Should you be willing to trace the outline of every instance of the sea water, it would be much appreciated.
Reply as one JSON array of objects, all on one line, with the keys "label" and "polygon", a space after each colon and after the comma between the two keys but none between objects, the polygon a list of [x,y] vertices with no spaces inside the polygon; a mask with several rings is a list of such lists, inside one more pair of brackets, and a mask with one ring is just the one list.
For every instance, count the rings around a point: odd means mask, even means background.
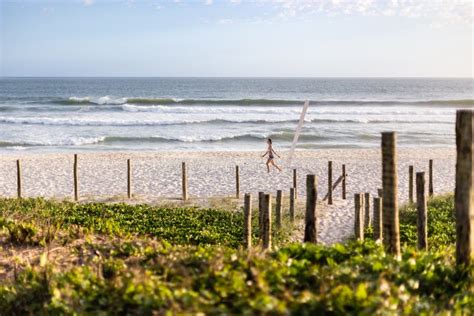
[{"label": "sea water", "polygon": [[310,104],[297,147],[302,150],[316,150],[320,148],[351,148],[379,146],[381,131],[397,131],[398,145],[404,147],[454,147],[455,109],[474,107],[474,79],[365,78],[112,78],[1,78],[0,83],[0,151],[65,151],[102,150],[213,151],[262,150],[266,138],[271,137],[277,149],[289,149],[305,100],[309,100]]}]

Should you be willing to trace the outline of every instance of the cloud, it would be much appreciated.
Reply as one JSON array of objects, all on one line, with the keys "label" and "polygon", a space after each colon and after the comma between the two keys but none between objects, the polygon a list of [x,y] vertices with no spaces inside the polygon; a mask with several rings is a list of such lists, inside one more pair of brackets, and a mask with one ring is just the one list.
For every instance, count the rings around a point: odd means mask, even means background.
[{"label": "cloud", "polygon": [[205,0],[205,5],[212,5],[213,4],[213,0]]},{"label": "cloud", "polygon": [[217,21],[219,22],[217,23],[222,24],[232,24],[234,21],[231,19],[221,19]]},{"label": "cloud", "polygon": [[82,0],[83,5],[85,6],[89,6],[93,4],[94,2],[94,0]]},{"label": "cloud", "polygon": [[[440,26],[450,24],[462,24],[474,26],[474,0],[254,0],[256,4],[270,6],[277,10],[279,18],[287,19],[304,16],[308,17],[315,14],[323,14],[329,16],[359,15],[366,16],[396,16],[410,18],[424,18],[432,20],[434,24]],[[234,4],[236,0],[229,0]]]}]

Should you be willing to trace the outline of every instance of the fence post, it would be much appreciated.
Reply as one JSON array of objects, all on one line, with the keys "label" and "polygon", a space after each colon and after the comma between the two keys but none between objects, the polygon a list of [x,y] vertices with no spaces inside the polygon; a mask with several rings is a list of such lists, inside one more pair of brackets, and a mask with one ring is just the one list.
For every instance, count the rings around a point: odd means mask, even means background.
[{"label": "fence post", "polygon": [[332,195],[333,191],[332,184],[332,161],[328,161],[328,205],[332,205],[333,203]]},{"label": "fence post", "polygon": [[295,188],[294,198],[296,201],[297,197],[297,191],[298,193],[297,184],[297,169],[293,169],[293,188]]},{"label": "fence post", "polygon": [[419,249],[428,250],[427,220],[427,206],[425,190],[425,172],[417,172],[416,175],[416,185],[417,207],[417,230],[418,240],[417,244]]},{"label": "fence post", "polygon": [[474,259],[474,204],[473,175],[473,134],[474,112],[466,110],[458,110],[456,117],[456,138],[457,152],[456,175],[455,203],[456,225],[456,263],[462,265],[468,265],[472,263]]},{"label": "fence post", "polygon": [[18,160],[16,161],[17,173],[17,195],[18,199],[21,199],[22,197],[22,181],[21,168],[21,164],[20,160]]},{"label": "fence post", "polygon": [[279,229],[281,227],[282,223],[282,190],[277,190],[276,203],[275,209],[276,217],[276,225]]},{"label": "fence post", "polygon": [[79,198],[78,187],[78,155],[76,154],[74,154],[73,174],[74,182],[74,200],[77,202]]},{"label": "fence post", "polygon": [[399,222],[398,197],[397,187],[398,183],[397,166],[396,139],[396,134],[393,132],[384,132],[382,135],[382,160],[383,204],[383,240],[388,252],[400,258],[400,245]]},{"label": "fence post", "polygon": [[410,165],[409,168],[409,188],[408,192],[409,202],[411,205],[414,201],[414,190],[413,186],[414,178],[414,169],[413,165]]},{"label": "fence post", "polygon": [[127,159],[127,193],[128,199],[131,199],[132,194],[131,185],[132,178],[131,169],[131,163],[130,159]]},{"label": "fence post", "polygon": [[236,183],[236,198],[239,199],[240,197],[240,181],[239,166],[237,165],[235,169],[235,174],[236,180],[235,185]]},{"label": "fence post", "polygon": [[263,239],[263,250],[267,250],[271,248],[271,241],[272,243],[271,236],[272,233],[271,228],[271,195],[269,194],[264,194],[263,198],[264,220],[263,226],[264,230]]},{"label": "fence post", "polygon": [[366,192],[364,195],[364,229],[366,229],[371,226],[372,222],[371,224],[370,207],[371,203],[370,202],[371,197],[370,193]]},{"label": "fence post", "polygon": [[290,220],[293,224],[294,221],[295,205],[295,188],[290,188],[290,197],[289,210]]},{"label": "fence post", "polygon": [[316,185],[317,181],[315,175],[309,174],[306,178],[306,191],[307,189],[306,196],[307,194],[306,203],[305,226],[304,242],[308,242],[317,243],[317,238],[316,215],[317,187]]},{"label": "fence post", "polygon": [[346,166],[344,163],[342,166],[342,199],[345,200],[346,198]]},{"label": "fence post", "polygon": [[429,161],[429,195],[431,198],[434,194],[433,176],[433,161],[431,158]]},{"label": "fence post", "polygon": [[354,204],[355,208],[354,227],[355,238],[358,240],[364,240],[364,226],[363,222],[364,214],[363,216],[364,208],[364,202],[363,195],[359,193],[358,193],[354,195]]},{"label": "fence post", "polygon": [[244,246],[246,249],[250,249],[252,245],[252,205],[251,198],[252,198],[251,194],[245,194],[244,197]]},{"label": "fence post", "polygon": [[258,192],[258,218],[259,236],[262,241],[263,239],[263,204],[264,192],[260,191],[262,192]]},{"label": "fence post", "polygon": [[383,224],[382,220],[383,216],[382,211],[382,198],[380,197],[375,197],[373,200],[373,234],[374,240],[382,240],[383,238],[382,232],[383,230]]},{"label": "fence post", "polygon": [[184,162],[182,162],[182,200],[185,201],[188,199],[188,195],[187,190],[188,190],[187,185],[188,187],[187,172],[186,163]]}]

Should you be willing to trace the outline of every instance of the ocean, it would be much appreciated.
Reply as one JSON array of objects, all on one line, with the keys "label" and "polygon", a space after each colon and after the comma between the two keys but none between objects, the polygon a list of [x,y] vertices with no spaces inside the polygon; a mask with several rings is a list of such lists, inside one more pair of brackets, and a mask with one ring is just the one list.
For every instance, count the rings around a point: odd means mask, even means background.
[{"label": "ocean", "polygon": [[297,147],[300,150],[316,150],[320,148],[355,148],[379,146],[381,131],[397,131],[400,147],[455,147],[454,126],[456,108],[474,108],[474,79],[356,78],[0,78],[0,151],[125,151],[224,151],[263,150],[265,139],[271,136],[277,149],[289,149],[305,100],[311,100]]}]

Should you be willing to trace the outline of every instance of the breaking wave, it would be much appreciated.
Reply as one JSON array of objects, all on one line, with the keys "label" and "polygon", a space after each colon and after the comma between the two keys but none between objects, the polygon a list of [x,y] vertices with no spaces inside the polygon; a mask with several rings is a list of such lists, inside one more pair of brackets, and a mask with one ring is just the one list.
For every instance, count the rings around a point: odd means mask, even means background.
[{"label": "breaking wave", "polygon": [[[270,105],[274,106],[283,105],[302,105],[304,100],[267,99],[190,99],[168,98],[138,98],[130,97],[114,98],[109,96],[97,97],[80,97],[72,96],[67,99],[51,100],[52,103],[67,105],[120,105],[128,103],[138,105],[237,105],[241,106],[250,105]],[[451,106],[474,106],[474,99],[459,99],[457,100],[366,100],[310,100],[311,105],[379,105],[384,106],[395,105],[428,105]]]}]

